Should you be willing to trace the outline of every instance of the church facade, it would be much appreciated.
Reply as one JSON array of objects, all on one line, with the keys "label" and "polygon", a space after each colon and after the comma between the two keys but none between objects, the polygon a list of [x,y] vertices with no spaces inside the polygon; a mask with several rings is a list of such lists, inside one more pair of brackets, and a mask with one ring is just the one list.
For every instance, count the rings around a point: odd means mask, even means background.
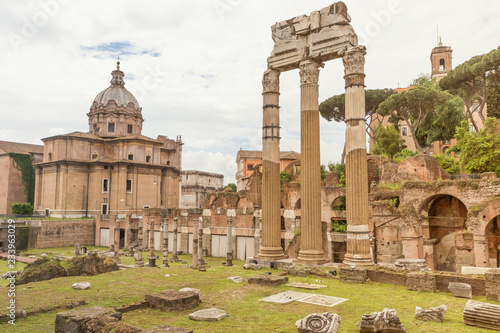
[{"label": "church facade", "polygon": [[127,214],[141,214],[144,208],[178,208],[180,198],[180,178],[182,158],[182,141],[179,136],[174,140],[161,135],[154,139],[141,135],[144,120],[141,108],[137,100],[124,86],[124,73],[120,70],[120,62],[112,73],[111,85],[96,96],[87,115],[89,119],[89,132],[75,132],[42,139],[44,146],[43,162],[35,164],[36,176],[35,209],[36,213],[60,217],[71,217],[92,216],[98,214],[123,216]]}]

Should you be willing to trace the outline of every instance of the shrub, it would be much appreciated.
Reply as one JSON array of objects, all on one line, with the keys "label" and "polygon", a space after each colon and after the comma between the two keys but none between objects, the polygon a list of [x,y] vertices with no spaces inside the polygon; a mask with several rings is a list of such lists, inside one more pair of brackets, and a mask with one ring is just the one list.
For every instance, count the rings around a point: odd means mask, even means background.
[{"label": "shrub", "polygon": [[32,215],[34,212],[34,208],[32,204],[28,203],[13,203],[11,206],[11,213],[17,215]]},{"label": "shrub", "polygon": [[403,149],[401,152],[397,153],[393,156],[394,162],[395,160],[398,164],[399,163],[407,159],[417,155],[418,153],[417,151],[413,151],[408,149]]}]

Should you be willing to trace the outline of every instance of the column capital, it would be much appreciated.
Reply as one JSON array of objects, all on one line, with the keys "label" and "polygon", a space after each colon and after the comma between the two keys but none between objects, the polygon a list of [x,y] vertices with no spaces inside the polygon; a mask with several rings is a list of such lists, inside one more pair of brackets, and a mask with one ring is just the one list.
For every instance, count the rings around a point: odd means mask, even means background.
[{"label": "column capital", "polygon": [[271,69],[267,69],[264,73],[262,81],[263,89],[263,93],[270,92],[274,92],[279,93],[279,80],[280,72],[277,70]]},{"label": "column capital", "polygon": [[318,84],[319,78],[319,69],[320,67],[324,67],[324,63],[319,63],[309,59],[308,60],[302,61],[299,66],[299,72],[301,83],[301,85],[306,84]]},{"label": "column capital", "polygon": [[366,50],[366,46],[358,46],[354,47],[351,47],[344,51],[340,52],[343,60],[345,77],[355,74],[362,74],[364,78],[364,70]]}]

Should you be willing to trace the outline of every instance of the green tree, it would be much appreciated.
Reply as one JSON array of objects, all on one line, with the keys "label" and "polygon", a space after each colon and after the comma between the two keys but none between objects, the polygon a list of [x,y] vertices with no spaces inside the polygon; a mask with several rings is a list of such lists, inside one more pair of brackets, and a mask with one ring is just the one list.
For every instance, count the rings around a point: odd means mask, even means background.
[{"label": "green tree", "polygon": [[[450,92],[459,96],[464,100],[468,119],[473,125],[477,133],[484,122],[485,124],[484,109],[488,102],[488,114],[498,116],[500,112],[499,108],[500,92],[498,85],[500,77],[500,47],[485,54],[476,56],[459,65],[440,80],[439,85],[443,90],[449,90]],[[473,116],[476,112],[481,123],[477,124]]]},{"label": "green tree", "polygon": [[460,173],[460,161],[451,156],[449,153],[445,153],[441,154],[437,154],[433,155],[437,160],[441,168],[448,172],[450,174],[456,174]]},{"label": "green tree", "polygon": [[339,183],[338,186],[340,187],[344,187],[346,186],[345,181],[345,164],[343,163],[330,163],[332,162],[328,163],[328,167],[329,171],[333,171],[334,172],[338,175],[339,179]]},{"label": "green tree", "polygon": [[[367,126],[367,134],[373,139],[375,139],[375,134],[382,124],[382,117],[379,117],[376,113],[378,106],[390,96],[397,93],[395,90],[386,88],[382,89],[365,90],[365,119]],[[321,116],[328,121],[345,122],[345,94],[339,94],[331,97],[325,100],[320,104],[319,109]],[[342,162],[344,161],[345,147],[342,157]],[[376,116],[376,119],[372,119],[372,116]]]},{"label": "green tree", "polygon": [[[381,115],[389,117],[389,121],[395,125],[402,121],[408,126],[409,134],[412,138],[417,151],[422,153],[422,148],[434,140],[443,139],[443,140],[450,139],[454,129],[460,123],[462,111],[460,101],[450,93],[442,91],[431,81],[422,76],[413,81],[420,84],[404,92],[390,96],[383,102],[379,106],[378,111]],[[447,129],[435,130],[433,126],[439,126]]]},{"label": "green tree", "polygon": [[224,189],[230,188],[233,191],[231,192],[235,192],[236,194],[237,190],[237,185],[233,183],[227,183],[229,184],[225,186]]},{"label": "green tree", "polygon": [[34,208],[32,204],[30,203],[13,203],[11,206],[11,213],[17,215],[32,215],[34,212]]},{"label": "green tree", "polygon": [[375,137],[376,143],[372,150],[373,154],[380,155],[386,155],[392,158],[395,154],[401,151],[404,147],[404,141],[401,137],[399,132],[394,125],[381,127],[376,133]]},{"label": "green tree", "polygon": [[463,121],[457,129],[456,135],[457,143],[457,147],[460,151],[460,163],[463,169],[471,173],[496,172],[500,176],[500,135],[496,132],[499,125],[499,120],[495,118],[489,117],[486,119],[484,129],[477,132],[470,132],[468,121]]}]

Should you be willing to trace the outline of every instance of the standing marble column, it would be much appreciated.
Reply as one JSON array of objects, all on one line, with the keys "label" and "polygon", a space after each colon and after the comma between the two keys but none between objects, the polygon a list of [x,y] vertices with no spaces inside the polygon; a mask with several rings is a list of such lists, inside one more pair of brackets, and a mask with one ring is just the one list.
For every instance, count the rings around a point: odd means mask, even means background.
[{"label": "standing marble column", "polygon": [[197,267],[198,263],[198,223],[197,219],[193,219],[193,237],[192,256],[192,267],[195,268]]},{"label": "standing marble column", "polygon": [[149,254],[148,258],[149,262],[149,267],[155,267],[156,265],[156,257],[154,253],[154,234],[155,216],[151,216],[150,219],[150,228],[149,235],[150,239],[149,250]]},{"label": "standing marble column", "polygon": [[174,262],[178,262],[179,260],[177,254],[177,243],[178,225],[178,217],[174,218],[173,237],[173,253],[171,261]]},{"label": "standing marble column", "polygon": [[165,267],[169,267],[168,260],[168,218],[165,218],[163,222],[163,257],[162,266]]},{"label": "standing marble column", "polygon": [[120,222],[119,222],[117,217],[115,217],[115,221],[114,238],[114,260],[118,263],[120,263],[119,254],[119,248],[120,228]]},{"label": "standing marble column", "polygon": [[263,140],[262,187],[262,216],[263,220],[262,233],[262,245],[257,258],[272,260],[284,258],[283,250],[281,246],[281,232],[280,228],[281,224],[280,209],[280,152],[279,143],[280,137],[279,114],[279,79],[280,71],[269,69],[264,72],[263,81],[263,125],[262,136]]},{"label": "standing marble column", "polygon": [[227,219],[227,250],[226,263],[226,267],[232,266],[233,253],[232,248],[232,219],[233,218],[229,217]]},{"label": "standing marble column", "polygon": [[373,261],[370,251],[370,241],[368,199],[368,183],[366,138],[364,69],[366,49],[363,45],[347,49],[343,54],[343,61],[345,69],[345,111],[346,133],[346,215],[348,224],[347,229],[347,250],[343,263],[350,265],[372,265]]},{"label": "standing marble column", "polygon": [[324,65],[310,60],[306,60],[301,63],[299,67],[300,71],[301,89],[301,220],[301,239],[300,250],[298,256],[298,260],[302,262],[314,264],[326,262],[322,244],[321,209],[321,185],[320,162],[320,139],[318,94],[319,68]]},{"label": "standing marble column", "polygon": [[143,267],[144,265],[142,256],[143,238],[143,218],[140,218],[138,228],[138,239],[137,254],[135,266],[138,267]]},{"label": "standing marble column", "polygon": [[203,259],[203,219],[201,216],[198,220],[198,265],[204,265],[205,263]]}]

